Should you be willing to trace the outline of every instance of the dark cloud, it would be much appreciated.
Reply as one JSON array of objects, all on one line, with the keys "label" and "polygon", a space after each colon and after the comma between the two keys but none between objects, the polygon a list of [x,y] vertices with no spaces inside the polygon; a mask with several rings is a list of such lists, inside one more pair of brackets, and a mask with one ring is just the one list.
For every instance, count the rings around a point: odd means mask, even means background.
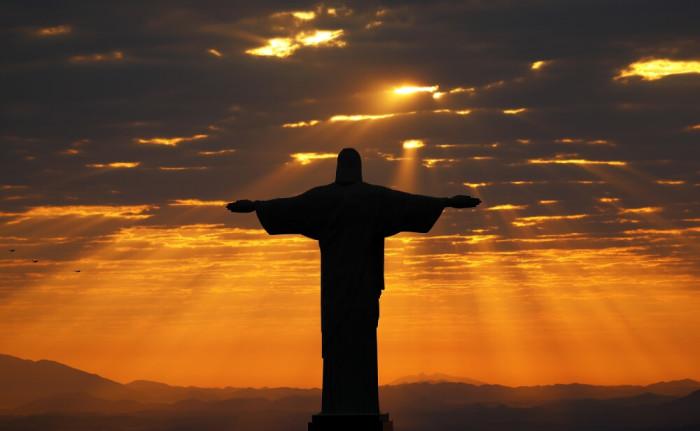
[{"label": "dark cloud", "polygon": [[[645,176],[648,190],[669,189],[652,182],[660,178],[682,179],[686,184],[670,195],[683,202],[697,180],[697,169],[690,162],[698,132],[685,129],[697,122],[698,75],[679,75],[655,81],[613,79],[627,64],[649,56],[696,60],[700,52],[694,38],[694,2],[621,1],[539,2],[402,2],[370,3],[258,2],[245,6],[221,2],[66,2],[47,5],[42,2],[7,2],[2,6],[4,63],[0,68],[2,128],[2,184],[27,185],[26,198],[3,201],[14,209],[40,204],[122,204],[163,203],[176,198],[226,199],[292,162],[292,152],[331,152],[352,145],[366,152],[368,177],[388,184],[399,163],[386,161],[379,153],[400,156],[402,139],[425,139],[422,157],[459,159],[422,172],[424,179],[438,171],[439,181],[419,183],[424,193],[465,192],[462,183],[496,182],[482,191],[498,202],[522,202],[523,196],[565,200],[571,213],[579,210],[579,204],[565,199],[567,195],[616,193],[605,173],[619,168],[605,166],[588,169],[575,165],[528,165],[530,159],[576,158],[602,161],[621,160]],[[303,47],[287,58],[251,56],[244,51],[263,45],[266,39],[311,29],[344,30],[345,47]],[[279,188],[279,193],[292,193],[331,176],[333,160],[315,162]],[[391,87],[408,83],[439,86],[441,91],[473,87],[473,93],[448,94],[437,100],[425,93],[391,101]],[[390,119],[329,123],[333,115],[400,113]],[[200,134],[208,138],[168,146],[139,143],[139,139],[190,137]],[[314,21],[300,21],[288,15],[272,17],[278,11],[313,11],[318,14]],[[580,192],[570,181],[602,179],[608,182]],[[96,168],[89,165],[139,161],[135,168]],[[311,127],[282,128],[282,124],[315,120],[321,122]],[[469,116],[435,113],[438,109],[471,110]],[[506,181],[546,181],[536,186],[501,185]],[[38,35],[39,29],[66,26],[58,34]],[[527,108],[518,115],[504,115],[503,109]],[[531,70],[533,61],[547,60],[541,69]],[[612,145],[588,145],[602,139]],[[236,152],[204,155],[222,149]],[[556,143],[567,138],[580,143]],[[437,148],[442,144],[458,145],[453,148]],[[167,170],[162,167],[204,169]],[[533,196],[520,193],[525,186]]]}]

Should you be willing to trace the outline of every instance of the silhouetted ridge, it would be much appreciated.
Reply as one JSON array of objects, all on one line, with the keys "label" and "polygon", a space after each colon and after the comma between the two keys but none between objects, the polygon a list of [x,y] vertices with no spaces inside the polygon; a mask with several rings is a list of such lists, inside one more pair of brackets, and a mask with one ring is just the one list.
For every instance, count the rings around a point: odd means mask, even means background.
[{"label": "silhouetted ridge", "polygon": [[686,396],[673,401],[671,403],[678,405],[692,405],[698,407],[698,411],[700,412],[700,390],[697,390]]},{"label": "silhouetted ridge", "polygon": [[40,398],[13,409],[14,413],[28,414],[37,413],[82,413],[97,412],[110,414],[134,412],[145,410],[147,408],[142,404],[132,400],[123,400],[115,401],[99,398],[84,392],[79,392],[75,393],[63,393]]},{"label": "silhouetted ridge", "polygon": [[0,408],[8,408],[15,407],[35,399],[65,392],[85,392],[100,397],[104,397],[112,399],[122,399],[131,398],[136,395],[122,384],[53,361],[45,360],[34,361],[22,359],[7,355],[0,355]]},{"label": "silhouetted ridge", "polygon": [[668,395],[689,394],[694,391],[700,389],[700,383],[691,379],[683,379],[681,380],[664,382],[660,382],[648,385],[645,388],[650,392],[664,395]]},{"label": "silhouetted ridge", "polygon": [[444,382],[461,383],[476,385],[477,386],[486,384],[486,383],[476,380],[468,378],[451,376],[446,374],[436,373],[430,374],[420,373],[416,375],[410,375],[401,377],[388,384],[390,385],[394,385],[414,383],[440,383]]},{"label": "silhouetted ridge", "polygon": [[[443,382],[439,383],[417,383],[380,387],[380,395],[383,405],[393,408],[411,404],[432,405],[436,403],[449,404],[470,404],[481,403],[487,405],[493,405],[504,404],[513,407],[528,407],[540,405],[557,400],[572,399],[607,399],[635,397],[647,393],[677,397],[686,395],[694,389],[700,389],[700,383],[688,379],[679,384],[675,382],[667,382],[646,386],[621,385],[617,386],[599,386],[579,384],[513,387],[498,385],[484,385],[478,386],[460,383]],[[650,390],[653,385],[654,391]]]},{"label": "silhouetted ridge", "polygon": [[[49,429],[88,431],[98,429],[121,431],[131,430],[228,431],[232,429],[256,429],[262,431],[294,430],[307,421],[310,414],[318,412],[321,389],[269,388],[206,388],[171,386],[163,383],[139,380],[125,385],[51,361],[28,361],[0,354],[0,396],[13,400],[13,408],[0,409],[0,430],[43,431]],[[474,429],[494,431],[561,431],[605,430],[610,431],[675,431],[700,429],[700,383],[687,379],[644,386],[598,386],[578,384],[519,387],[457,383],[412,383],[380,387],[382,405],[391,410],[397,428],[406,431],[455,431],[465,429],[465,424]],[[33,398],[20,402],[12,398],[15,392]],[[28,383],[22,393],[23,382]],[[89,389],[76,389],[80,385]]]}]

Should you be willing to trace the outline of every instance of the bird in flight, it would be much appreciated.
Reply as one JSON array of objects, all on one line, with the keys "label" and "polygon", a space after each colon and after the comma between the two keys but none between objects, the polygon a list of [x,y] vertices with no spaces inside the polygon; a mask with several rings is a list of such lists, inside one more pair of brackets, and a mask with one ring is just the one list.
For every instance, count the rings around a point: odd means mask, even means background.
[{"label": "bird in flight", "polygon": [[78,269],[79,270],[75,270],[76,273],[80,273],[82,271]]},{"label": "bird in flight", "polygon": [[9,252],[15,252],[15,249],[9,249]]},{"label": "bird in flight", "polygon": [[32,262],[36,263],[39,261],[36,259],[32,259]]}]

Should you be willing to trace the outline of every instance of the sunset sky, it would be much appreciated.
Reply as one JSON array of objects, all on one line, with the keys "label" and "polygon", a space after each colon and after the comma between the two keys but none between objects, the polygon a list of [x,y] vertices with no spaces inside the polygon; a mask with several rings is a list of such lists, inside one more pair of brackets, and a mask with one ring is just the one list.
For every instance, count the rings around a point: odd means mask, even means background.
[{"label": "sunset sky", "polygon": [[700,376],[700,49],[697,1],[411,1],[361,2],[249,1],[86,1],[36,2],[26,0],[1,3],[0,128],[0,353],[36,360],[51,359],[122,382],[143,378],[177,385],[319,387],[322,379],[318,243],[298,235],[267,236],[254,214],[231,214],[223,206],[233,200],[290,196],[333,181],[337,152],[354,146],[363,156],[364,181],[431,196],[472,195],[484,201],[477,209],[447,209],[428,235],[402,233],[386,240],[385,279],[378,333],[380,384],[411,374],[442,373],[507,385],[567,383],[642,384]]}]

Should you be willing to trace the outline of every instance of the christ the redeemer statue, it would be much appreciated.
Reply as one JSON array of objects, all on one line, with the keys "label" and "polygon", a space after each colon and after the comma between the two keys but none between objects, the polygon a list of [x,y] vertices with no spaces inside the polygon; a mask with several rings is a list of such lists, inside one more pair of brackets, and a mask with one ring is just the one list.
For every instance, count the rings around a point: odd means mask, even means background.
[{"label": "christ the redeemer statue", "polygon": [[321,319],[323,370],[322,410],[320,415],[316,415],[310,429],[342,428],[338,420],[347,420],[349,416],[379,417],[376,329],[379,316],[379,298],[384,287],[384,238],[406,231],[424,233],[428,232],[446,207],[459,208],[475,207],[480,203],[479,199],[460,195],[449,198],[438,198],[406,193],[363,182],[360,155],[355,149],[345,148],[338,155],[335,182],[315,188],[295,197],[259,201],[241,200],[226,205],[231,212],[255,212],[268,234],[300,234],[318,241],[321,253]]}]

